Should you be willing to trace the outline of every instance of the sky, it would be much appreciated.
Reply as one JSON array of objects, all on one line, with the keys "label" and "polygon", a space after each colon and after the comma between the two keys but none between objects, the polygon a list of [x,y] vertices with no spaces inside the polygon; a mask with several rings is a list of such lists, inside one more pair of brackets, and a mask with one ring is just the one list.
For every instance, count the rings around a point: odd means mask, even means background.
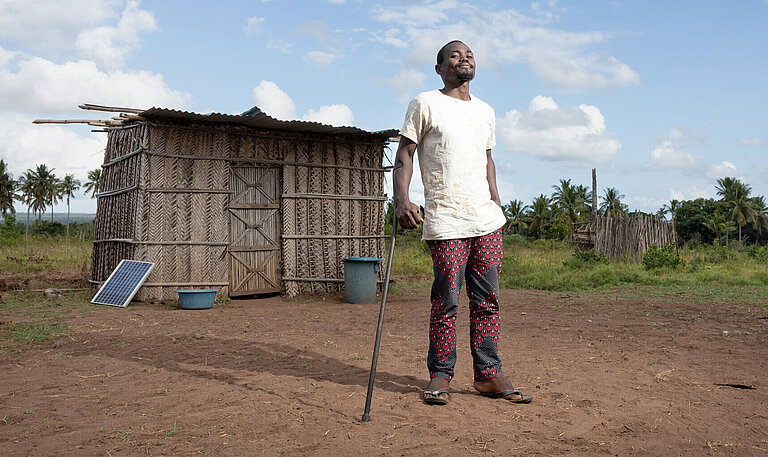
[{"label": "sky", "polygon": [[[83,103],[141,108],[162,107],[197,112],[242,113],[255,105],[278,119],[299,119],[378,130],[401,128],[408,101],[420,92],[443,87],[434,70],[436,51],[453,38],[464,41],[475,53],[476,75],[469,92],[495,109],[497,145],[492,151],[502,203],[515,199],[528,203],[541,194],[550,195],[561,179],[591,187],[591,168],[597,168],[599,195],[609,186],[618,189],[631,210],[654,212],[672,199],[716,197],[716,179],[733,175],[751,186],[754,195],[768,195],[768,84],[768,0],[708,1],[613,0],[463,1],[263,0],[236,1],[168,0],[0,0],[0,155],[15,177],[44,162],[60,177],[70,173],[85,183],[87,172],[101,165],[107,136],[83,125],[32,125],[33,119],[105,119],[109,114],[77,109]],[[95,213],[96,201],[79,192],[71,203],[72,212]],[[424,202],[417,173],[410,187],[413,202]],[[64,201],[54,211],[67,211]]]}]

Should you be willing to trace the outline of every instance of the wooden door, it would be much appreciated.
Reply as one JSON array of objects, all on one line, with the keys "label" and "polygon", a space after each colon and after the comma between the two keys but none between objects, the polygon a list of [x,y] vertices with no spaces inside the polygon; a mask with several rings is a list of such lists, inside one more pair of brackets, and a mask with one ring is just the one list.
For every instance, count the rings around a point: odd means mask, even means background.
[{"label": "wooden door", "polygon": [[248,164],[232,164],[229,181],[231,193],[228,206],[230,235],[230,244],[227,249],[229,269],[229,296],[237,296],[281,292],[280,214],[279,173],[280,168]]}]

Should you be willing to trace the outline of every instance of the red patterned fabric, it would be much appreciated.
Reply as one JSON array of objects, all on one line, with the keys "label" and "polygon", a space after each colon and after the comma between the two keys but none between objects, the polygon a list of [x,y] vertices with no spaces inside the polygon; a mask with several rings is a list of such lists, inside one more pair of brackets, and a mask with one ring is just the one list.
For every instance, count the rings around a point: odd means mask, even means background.
[{"label": "red patterned fabric", "polygon": [[502,374],[501,363],[498,353],[500,327],[498,295],[498,281],[503,260],[501,229],[485,235],[471,238],[427,241],[431,252],[435,277],[431,293],[432,306],[430,320],[428,366],[431,377],[441,377],[450,381],[453,377],[456,358],[456,343],[455,324],[462,281],[466,279],[469,300],[470,336],[475,379],[481,381],[490,379]]}]

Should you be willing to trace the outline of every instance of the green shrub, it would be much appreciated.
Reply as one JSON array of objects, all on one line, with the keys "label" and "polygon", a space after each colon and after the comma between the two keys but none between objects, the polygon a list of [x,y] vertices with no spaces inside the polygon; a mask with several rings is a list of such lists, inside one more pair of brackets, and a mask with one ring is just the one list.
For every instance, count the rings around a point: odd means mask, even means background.
[{"label": "green shrub", "polygon": [[687,264],[687,268],[688,272],[693,273],[699,271],[702,266],[706,263],[702,257],[698,256],[695,256],[691,258]]},{"label": "green shrub", "polygon": [[710,245],[705,248],[704,255],[704,259],[707,263],[711,263],[718,264],[726,262],[734,257],[734,253],[729,247],[725,246],[716,246]]},{"label": "green shrub", "polygon": [[0,224],[0,246],[12,246],[20,242],[23,237],[24,233],[22,224],[16,222],[15,216],[11,214],[5,214],[3,224]]},{"label": "green shrub", "polygon": [[505,245],[516,245],[521,246],[525,245],[529,242],[523,235],[515,233],[508,233],[503,235],[503,241]]},{"label": "green shrub", "polygon": [[684,266],[684,261],[672,245],[667,245],[661,248],[654,245],[652,245],[644,255],[642,261],[643,267],[647,270],[655,270],[664,268],[675,269],[679,266]]},{"label": "green shrub", "polygon": [[568,267],[575,268],[583,268],[598,265],[608,264],[609,260],[604,256],[598,253],[593,249],[586,251],[581,251],[576,249],[572,258],[565,260],[563,264]]},{"label": "green shrub", "polygon": [[594,287],[598,287],[610,285],[617,285],[619,282],[619,278],[617,274],[616,269],[608,265],[602,265],[588,275],[587,279],[588,279],[590,285]]},{"label": "green shrub", "polygon": [[30,233],[33,235],[40,235],[53,237],[54,236],[61,236],[65,235],[66,231],[65,225],[61,223],[56,221],[52,222],[46,221],[38,221],[30,227]]},{"label": "green shrub", "polygon": [[759,263],[768,264],[768,245],[760,247],[751,247],[747,252],[749,257],[755,259]]},{"label": "green shrub", "polygon": [[556,218],[548,227],[544,229],[543,234],[544,239],[551,240],[565,240],[569,238],[571,234],[570,222],[566,219],[560,218]]}]

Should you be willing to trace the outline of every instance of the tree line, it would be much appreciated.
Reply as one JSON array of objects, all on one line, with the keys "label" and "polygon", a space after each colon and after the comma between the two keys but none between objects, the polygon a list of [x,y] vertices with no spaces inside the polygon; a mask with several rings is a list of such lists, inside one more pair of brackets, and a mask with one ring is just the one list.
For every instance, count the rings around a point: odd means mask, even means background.
[{"label": "tree line", "polygon": [[66,198],[67,206],[67,235],[69,237],[70,199],[75,198],[74,192],[82,187],[93,199],[97,193],[101,172],[100,168],[89,171],[87,177],[87,181],[83,184],[71,174],[66,174],[63,178],[56,176],[53,168],[49,168],[46,164],[39,164],[33,169],[28,169],[16,180],[8,170],[8,167],[4,160],[0,160],[0,214],[4,215],[17,213],[13,203],[17,201],[27,205],[27,234],[30,226],[30,213],[35,215],[39,224],[43,215],[50,207],[51,221],[53,221],[54,211],[54,205]]},{"label": "tree line", "polygon": [[[708,243],[729,244],[731,233],[738,232],[738,242],[761,244],[768,244],[768,207],[764,196],[753,196],[751,186],[733,177],[725,177],[717,180],[716,193],[719,199],[672,200],[660,208],[655,214],[663,218],[669,217],[675,226],[679,243],[692,245]],[[561,179],[558,185],[552,185],[553,193],[549,196],[542,194],[527,204],[520,200],[513,200],[502,206],[506,219],[505,232],[518,234],[539,239],[569,239],[574,224],[588,222],[592,214],[592,192],[584,186],[571,184],[571,179]],[[614,187],[605,188],[599,199],[598,214],[625,215],[629,208],[621,201],[626,197]]]},{"label": "tree line", "polygon": [[[717,179],[716,193],[719,199],[671,200],[654,214],[672,222],[675,226],[679,244],[693,246],[712,243],[729,244],[731,235],[737,232],[739,242],[768,245],[768,209],[765,196],[753,196],[751,187],[733,176]],[[560,179],[558,184],[551,186],[553,191],[550,195],[540,194],[527,204],[521,200],[512,200],[502,206],[507,222],[504,227],[504,233],[535,239],[548,239],[563,240],[570,239],[575,225],[589,222],[592,216],[592,190],[582,185],[574,185],[570,179]],[[596,214],[619,216],[629,213],[628,206],[622,201],[626,198],[616,187],[606,187],[597,200]],[[391,227],[393,206],[389,200],[385,222]]]},{"label": "tree line", "polygon": [[[672,218],[680,244],[730,243],[731,234],[737,234],[737,239],[746,243],[768,244],[768,209],[765,196],[753,196],[751,186],[732,176],[717,179],[716,192],[719,199],[672,200],[657,211],[657,216]],[[528,204],[520,200],[513,200],[501,206],[506,217],[505,233],[511,233],[538,239],[568,239],[575,224],[588,222],[592,214],[592,191],[585,186],[572,184],[571,179],[560,179],[558,184],[551,186],[553,191],[550,195],[541,194]],[[68,174],[61,178],[54,174],[54,170],[43,163],[27,170],[17,179],[11,175],[4,160],[0,160],[0,214],[15,214],[14,201],[27,204],[27,228],[30,223],[30,213],[34,214],[39,222],[49,207],[53,221],[53,205],[67,198],[67,235],[69,231],[70,200],[81,186],[81,181]],[[598,200],[597,214],[622,215],[628,213],[628,206],[621,201],[626,197],[613,187],[604,188]],[[82,187],[92,199],[98,192],[101,168],[88,171],[87,180]],[[391,224],[391,200],[386,220]]]},{"label": "tree line", "polygon": [[[564,239],[570,236],[574,224],[588,222],[592,214],[592,191],[585,186],[572,184],[570,179],[561,179],[558,184],[552,186],[553,191],[551,195],[541,194],[533,199],[530,205],[526,204],[520,200],[513,200],[502,206],[507,222],[504,231],[537,238],[556,239]],[[627,213],[629,207],[621,201],[626,197],[615,188],[607,187],[599,198],[597,212],[601,214],[621,215]]]}]

